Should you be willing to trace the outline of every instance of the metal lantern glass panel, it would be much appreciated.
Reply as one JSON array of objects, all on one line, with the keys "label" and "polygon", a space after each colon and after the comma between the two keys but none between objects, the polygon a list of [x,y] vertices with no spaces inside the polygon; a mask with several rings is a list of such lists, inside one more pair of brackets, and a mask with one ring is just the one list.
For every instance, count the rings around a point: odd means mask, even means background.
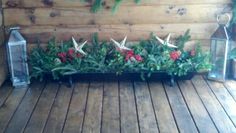
[{"label": "metal lantern glass panel", "polygon": [[26,41],[18,31],[19,30],[12,30],[10,33],[10,34],[7,46],[8,61],[9,69],[13,86],[24,86],[30,84],[29,75],[27,60],[26,43]]},{"label": "metal lantern glass panel", "polygon": [[212,34],[211,41],[211,61],[213,66],[211,71],[209,72],[208,77],[208,78],[213,80],[220,81],[224,82],[226,78],[227,63],[228,57],[228,52],[230,48],[230,39],[226,26],[222,25],[219,26],[219,27],[213,35]]}]

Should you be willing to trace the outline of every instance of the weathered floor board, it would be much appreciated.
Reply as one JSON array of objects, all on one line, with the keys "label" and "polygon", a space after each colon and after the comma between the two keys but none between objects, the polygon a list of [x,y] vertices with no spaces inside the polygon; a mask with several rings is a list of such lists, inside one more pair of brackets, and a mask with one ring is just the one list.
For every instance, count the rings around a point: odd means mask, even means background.
[{"label": "weathered floor board", "polygon": [[55,99],[56,95],[58,91],[59,86],[54,83],[49,83],[44,90],[34,111],[24,131],[26,133],[30,133],[35,132],[33,133],[38,133],[42,132],[47,121],[47,119],[49,115],[50,111]]},{"label": "weathered floor board", "polygon": [[103,83],[96,82],[92,82],[90,85],[89,90],[87,105],[85,112],[85,117],[84,121],[83,128],[82,132],[85,133],[96,133],[101,131],[101,124],[102,112],[103,94]]},{"label": "weathered floor board", "polygon": [[0,109],[0,132],[3,132],[5,129],[8,123],[12,117],[12,116],[20,103],[22,99],[27,91],[27,88],[21,88],[17,89],[14,89],[3,105]]},{"label": "weathered floor board", "polygon": [[166,82],[159,82],[113,81],[93,82],[81,81],[75,82],[71,89],[62,84],[51,82],[45,84],[34,82],[30,85],[29,89],[25,88],[20,88],[16,89],[11,87],[10,83],[5,83],[0,89],[0,102],[2,106],[0,106],[0,133],[5,133],[26,132],[32,133],[43,132],[56,133],[60,132],[73,133],[79,132],[88,133],[141,133],[162,132],[160,133],[197,132],[204,132],[208,133],[223,132],[231,133],[236,132],[235,122],[236,102],[236,81],[231,80],[224,83],[224,84],[206,80],[201,76],[195,76],[192,80],[178,81],[174,87],[170,87]]},{"label": "weathered floor board", "polygon": [[76,83],[72,97],[70,104],[70,105],[66,121],[64,128],[64,132],[69,133],[75,133],[80,132],[82,131],[82,127],[85,111],[87,98],[88,92],[89,83],[85,83],[79,82],[80,83]]},{"label": "weathered floor board", "polygon": [[136,99],[137,105],[138,116],[139,120],[140,132],[143,133],[149,132],[150,133],[157,133],[158,131],[157,122],[155,117],[156,117],[154,112],[152,104],[148,87],[146,83],[140,82],[135,82],[134,85]]},{"label": "weathered floor board", "polygon": [[102,127],[102,133],[118,133],[120,132],[119,109],[119,105],[118,82],[106,82],[108,83],[104,83],[104,98],[103,102]]},{"label": "weathered floor board", "polygon": [[64,124],[65,119],[67,114],[68,107],[69,105],[72,92],[73,89],[72,88],[68,88],[65,86],[61,86],[58,93],[53,106],[52,108],[45,127],[44,130],[45,133],[58,133],[62,131]]},{"label": "weathered floor board", "polygon": [[234,126],[232,122],[220,104],[213,93],[210,89],[210,88],[207,84],[202,77],[198,76],[195,76],[192,80],[193,83],[197,92],[201,99],[213,120],[215,124],[219,131],[220,132],[236,132],[236,128]]},{"label": "weathered floor board", "polygon": [[208,114],[208,113],[204,107],[204,106],[201,101],[199,97],[194,89],[193,84],[192,86],[191,81],[179,81],[178,84],[180,89],[192,115],[200,132],[211,133],[217,133],[217,129],[216,129],[214,124],[211,120],[211,119]]},{"label": "weathered floor board", "polygon": [[179,128],[180,132],[189,132],[193,133],[198,132],[198,130],[192,117],[185,102],[177,85],[173,86],[175,87],[171,87],[166,83],[164,84],[165,88],[170,104],[171,107],[173,111],[173,113],[176,119],[177,124]]},{"label": "weathered floor board", "polygon": [[139,126],[137,114],[136,107],[135,99],[134,95],[133,86],[132,82],[120,82],[120,110],[121,132],[124,133],[135,133],[139,132]]},{"label": "weathered floor board", "polygon": [[20,103],[18,108],[13,116],[6,129],[5,132],[8,133],[22,132],[23,131],[25,126],[26,126],[27,122],[30,117],[37,102],[44,88],[44,83],[36,83],[31,86],[30,87],[27,92],[24,98],[21,103]]}]

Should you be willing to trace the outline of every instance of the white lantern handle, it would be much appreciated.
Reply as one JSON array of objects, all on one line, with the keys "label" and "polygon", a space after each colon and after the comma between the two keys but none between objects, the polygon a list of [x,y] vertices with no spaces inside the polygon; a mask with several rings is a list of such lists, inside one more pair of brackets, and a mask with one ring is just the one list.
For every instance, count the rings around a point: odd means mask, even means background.
[{"label": "white lantern handle", "polygon": [[221,14],[217,15],[217,21],[219,25],[220,23],[220,16],[222,15],[226,15],[228,19],[227,23],[225,25],[226,27],[229,26],[231,18],[230,14],[228,13],[224,13],[226,14]]}]

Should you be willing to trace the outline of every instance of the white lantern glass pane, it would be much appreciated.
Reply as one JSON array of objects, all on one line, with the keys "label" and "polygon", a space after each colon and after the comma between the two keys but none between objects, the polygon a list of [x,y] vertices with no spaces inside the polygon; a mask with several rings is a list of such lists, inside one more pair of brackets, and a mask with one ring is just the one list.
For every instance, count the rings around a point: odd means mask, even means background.
[{"label": "white lantern glass pane", "polygon": [[225,64],[226,59],[225,61],[226,47],[226,41],[224,40],[212,40],[211,45],[211,55],[212,63],[213,67],[210,73],[209,72],[209,77],[212,78],[219,80],[222,80],[222,82],[225,78],[225,69],[226,71]]},{"label": "white lantern glass pane", "polygon": [[25,56],[24,44],[20,44],[22,45],[15,45],[11,46],[11,52],[15,54],[12,54],[12,64],[13,74],[13,78],[12,76],[13,83],[17,85],[23,83],[27,83],[28,81],[28,76],[27,71],[26,60],[24,54]]}]

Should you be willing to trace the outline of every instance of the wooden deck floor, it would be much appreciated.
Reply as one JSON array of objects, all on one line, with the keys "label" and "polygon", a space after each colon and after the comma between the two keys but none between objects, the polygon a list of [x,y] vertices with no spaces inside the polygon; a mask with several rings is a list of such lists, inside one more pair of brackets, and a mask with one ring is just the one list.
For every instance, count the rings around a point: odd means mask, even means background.
[{"label": "wooden deck floor", "polygon": [[67,132],[70,133],[76,132],[93,133],[120,133],[118,132],[127,133],[155,133],[159,132],[170,133],[180,132],[191,133],[197,132],[210,133],[219,132],[232,133],[236,132],[236,81],[228,81],[224,84],[205,80],[200,76],[195,76],[192,80],[180,81],[172,88],[165,82],[112,82],[78,82],[71,88],[54,83],[43,83],[35,82],[29,88],[13,89],[8,82],[0,89],[0,132],[15,133],[23,132],[30,133],[46,132],[51,133]]}]

